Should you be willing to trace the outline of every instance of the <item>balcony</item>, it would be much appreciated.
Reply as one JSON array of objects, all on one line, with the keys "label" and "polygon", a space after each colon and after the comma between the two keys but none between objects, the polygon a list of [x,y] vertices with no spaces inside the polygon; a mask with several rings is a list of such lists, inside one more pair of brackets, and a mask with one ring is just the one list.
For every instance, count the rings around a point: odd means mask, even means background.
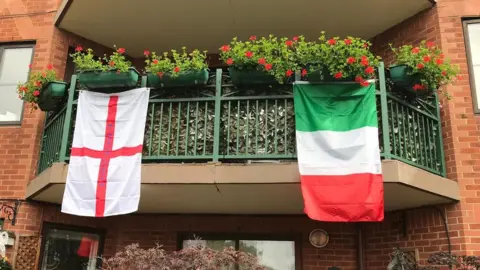
[{"label": "balcony", "polygon": [[[263,86],[239,89],[230,84],[228,73],[219,69],[210,76],[208,87],[197,89],[174,89],[168,90],[152,89],[148,109],[143,152],[141,212],[156,213],[233,213],[256,214],[302,214],[302,204],[296,160],[295,133],[295,122],[292,89],[292,85]],[[390,90],[382,64],[379,70],[377,85],[377,108],[379,124],[379,136],[385,185],[385,201],[387,210],[396,210],[454,202],[459,199],[459,190],[456,182],[445,179],[445,164],[438,102],[435,96],[428,100],[409,100]],[[76,84],[70,86],[69,103],[58,112],[47,117],[44,130],[37,176],[28,186],[28,198],[60,204],[63,193],[76,114]],[[140,84],[146,86],[146,76]],[[74,76],[71,82],[77,82]]]}]

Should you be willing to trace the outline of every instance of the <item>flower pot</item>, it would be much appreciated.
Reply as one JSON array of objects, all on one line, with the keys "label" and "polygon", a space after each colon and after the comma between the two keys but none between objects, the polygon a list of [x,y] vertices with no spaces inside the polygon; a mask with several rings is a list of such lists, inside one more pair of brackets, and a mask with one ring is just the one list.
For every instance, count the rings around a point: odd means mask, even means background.
[{"label": "flower pot", "polygon": [[56,109],[59,105],[63,103],[66,93],[67,86],[65,82],[52,81],[44,85],[40,91],[40,94],[38,100],[38,107],[43,111],[51,111]]},{"label": "flower pot", "polygon": [[84,86],[89,89],[100,92],[114,92],[118,91],[118,88],[132,88],[136,86],[139,78],[139,73],[133,68],[129,68],[128,72],[123,72],[119,73],[115,70],[102,71],[96,70],[83,71],[78,74],[78,78],[79,84]]},{"label": "flower pot", "polygon": [[171,74],[167,73],[161,77],[155,74],[150,74],[152,73],[147,74],[147,82],[150,87],[159,88],[181,87],[198,86],[203,86],[207,84],[208,78],[208,69],[204,69],[199,71],[192,71],[182,72],[176,77],[171,77]]},{"label": "flower pot", "polygon": [[420,78],[419,76],[415,74],[411,74],[412,72],[412,68],[411,68],[406,65],[396,65],[390,67],[390,78],[395,85],[401,87],[407,87],[412,86],[415,84],[420,83]]},{"label": "flower pot", "polygon": [[267,84],[278,84],[278,83],[274,76],[268,73],[254,69],[241,69],[243,70],[233,68],[229,68],[229,73],[233,84],[237,86],[244,85]]}]

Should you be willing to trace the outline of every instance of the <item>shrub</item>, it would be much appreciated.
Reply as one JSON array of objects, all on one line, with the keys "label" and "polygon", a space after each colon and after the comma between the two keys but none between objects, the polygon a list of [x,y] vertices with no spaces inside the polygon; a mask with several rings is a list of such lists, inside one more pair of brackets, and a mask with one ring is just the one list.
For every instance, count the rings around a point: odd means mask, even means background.
[{"label": "shrub", "polygon": [[190,53],[186,53],[186,47],[182,47],[182,52],[178,52],[175,50],[171,50],[171,56],[168,52],[164,52],[162,55],[158,55],[154,52],[151,53],[147,50],[143,51],[146,58],[146,71],[151,73],[156,74],[160,77],[162,77],[166,74],[173,78],[178,77],[180,74],[192,71],[199,71],[207,68],[208,66],[206,62],[206,55],[207,51],[201,52],[198,50],[194,50]]},{"label": "shrub", "polygon": [[97,59],[90,48],[84,51],[81,46],[77,46],[74,53],[70,55],[72,57],[77,69],[79,72],[95,70],[99,71],[103,71],[116,70],[118,73],[123,72],[127,72],[130,67],[132,66],[131,62],[126,60],[125,54],[126,50],[123,48],[119,48],[114,51],[110,56],[104,55],[104,58]]}]

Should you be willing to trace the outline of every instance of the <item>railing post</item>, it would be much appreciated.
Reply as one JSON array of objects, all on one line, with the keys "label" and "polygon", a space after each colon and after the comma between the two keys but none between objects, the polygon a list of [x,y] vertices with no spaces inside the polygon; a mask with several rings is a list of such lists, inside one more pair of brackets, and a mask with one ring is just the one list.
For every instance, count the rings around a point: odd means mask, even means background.
[{"label": "railing post", "polygon": [[70,130],[72,116],[73,108],[73,104],[76,85],[77,77],[77,75],[73,75],[71,81],[70,87],[68,93],[68,97],[67,106],[64,124],[62,133],[60,153],[60,162],[65,162],[66,158],[68,142]]},{"label": "railing post", "polygon": [[440,157],[440,163],[441,167],[440,171],[443,177],[446,177],[446,171],[445,156],[443,140],[442,128],[442,124],[440,111],[440,107],[438,95],[437,93],[434,94],[435,98],[435,102],[436,114],[438,120],[437,125],[437,133],[438,131],[437,138],[437,148],[439,153],[438,153]]},{"label": "railing post", "polygon": [[381,107],[382,129],[382,137],[383,141],[384,159],[391,159],[390,136],[389,132],[388,111],[387,94],[385,74],[385,69],[384,64],[382,61],[379,66],[379,74],[380,96]]},{"label": "railing post", "polygon": [[142,76],[141,79],[141,87],[143,88],[147,86],[147,76]]},{"label": "railing post", "polygon": [[215,90],[215,104],[214,127],[214,134],[213,157],[213,161],[215,162],[219,161],[220,133],[221,107],[222,85],[222,69],[217,69],[216,71]]}]

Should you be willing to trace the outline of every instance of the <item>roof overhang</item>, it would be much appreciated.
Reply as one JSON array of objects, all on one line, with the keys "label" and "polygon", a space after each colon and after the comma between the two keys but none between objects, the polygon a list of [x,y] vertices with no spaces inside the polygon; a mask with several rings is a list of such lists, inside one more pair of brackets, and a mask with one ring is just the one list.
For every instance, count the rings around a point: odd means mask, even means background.
[{"label": "roof overhang", "polygon": [[[297,163],[257,164],[142,164],[142,173],[141,198],[139,210],[142,213],[252,214],[303,214],[303,207]],[[382,164],[385,194],[385,210],[389,211],[452,203],[459,200],[459,188],[457,182],[438,176],[398,161],[385,160]],[[63,163],[56,163],[30,182],[27,188],[27,197],[32,200],[60,204],[63,196],[68,165]]]},{"label": "roof overhang", "polygon": [[172,49],[178,49],[183,46],[216,52],[220,46],[228,42],[235,36],[244,39],[251,35],[264,36],[271,34],[279,36],[288,36],[303,35],[311,39],[317,38],[324,29],[329,35],[348,36],[356,36],[368,39],[390,28],[412,16],[434,5],[434,0],[366,0],[358,1],[346,0],[324,1],[300,0],[295,1],[281,0],[238,0],[234,1],[218,0],[199,1],[193,0],[166,1],[144,0],[138,2],[126,0],[63,0],[55,21],[58,27],[111,48],[115,44],[126,48],[132,57],[142,56],[144,48],[160,52]]}]

